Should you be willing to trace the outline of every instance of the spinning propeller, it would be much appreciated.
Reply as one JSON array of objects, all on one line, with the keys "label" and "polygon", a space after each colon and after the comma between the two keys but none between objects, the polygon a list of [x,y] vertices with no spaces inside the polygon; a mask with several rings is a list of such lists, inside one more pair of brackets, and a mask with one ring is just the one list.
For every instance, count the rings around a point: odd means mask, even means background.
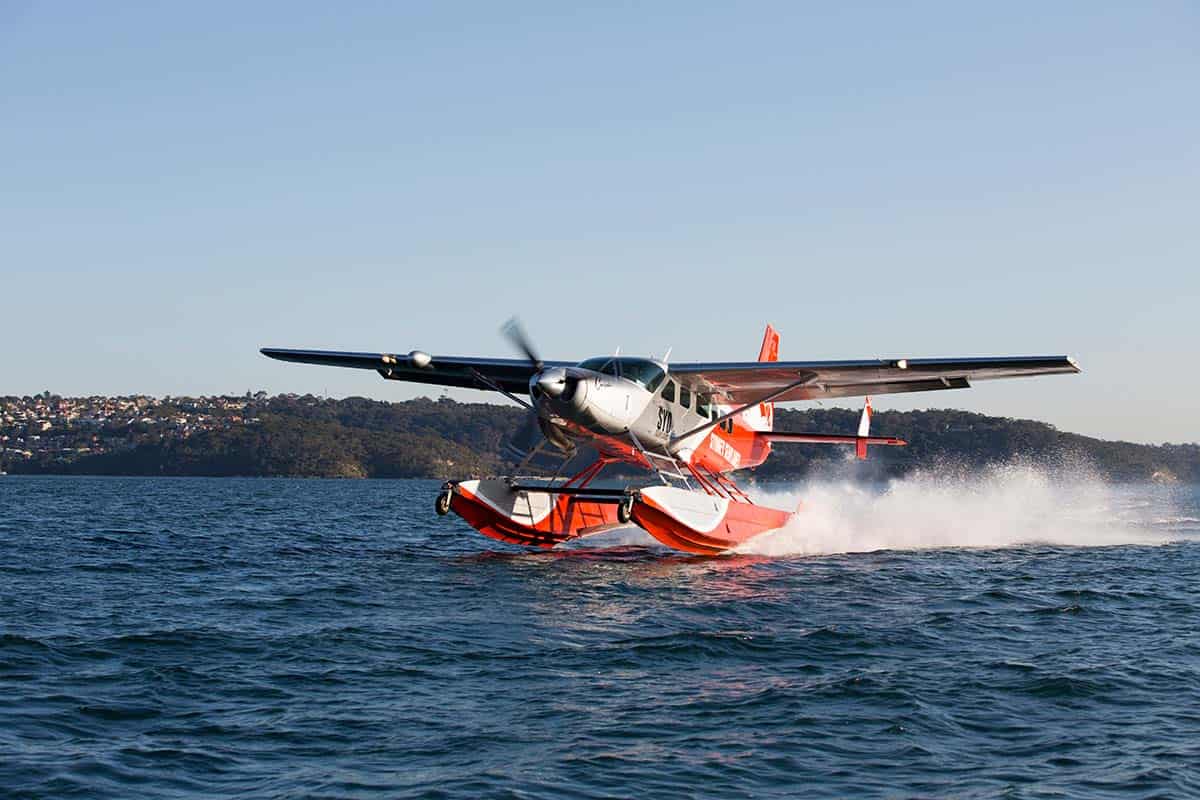
[{"label": "spinning propeller", "polygon": [[[536,403],[539,393],[555,398],[562,396],[568,385],[567,371],[560,367],[547,368],[517,317],[513,317],[501,327],[501,332],[528,360],[534,372],[531,378],[531,397]],[[575,445],[557,432],[535,409],[531,409],[522,426],[505,446],[506,452],[517,460],[526,461],[538,452],[543,438],[560,451],[571,454],[576,451]]]},{"label": "spinning propeller", "polygon": [[501,331],[513,344],[519,350],[523,353],[530,362],[536,373],[543,371],[544,363],[539,356],[517,317],[513,317],[501,327]]},{"label": "spinning propeller", "polygon": [[560,397],[566,389],[568,376],[565,370],[560,367],[545,368],[545,365],[517,317],[513,317],[501,328],[502,332],[516,348],[526,356],[534,370],[534,380],[530,382],[546,395],[553,397]]}]

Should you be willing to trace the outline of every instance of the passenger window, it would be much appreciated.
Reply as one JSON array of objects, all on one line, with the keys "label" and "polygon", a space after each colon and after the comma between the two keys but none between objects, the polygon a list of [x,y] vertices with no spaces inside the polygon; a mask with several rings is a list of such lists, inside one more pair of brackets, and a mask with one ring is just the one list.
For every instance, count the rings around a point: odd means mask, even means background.
[{"label": "passenger window", "polygon": [[679,404],[685,409],[689,409],[691,406],[691,395],[689,390],[681,385],[679,395]]},{"label": "passenger window", "polygon": [[711,398],[706,395],[698,395],[696,396],[697,400],[696,412],[702,417],[708,419],[712,419],[711,406]]},{"label": "passenger window", "polygon": [[674,403],[676,398],[675,385],[674,381],[668,381],[662,391],[662,398],[666,401]]}]

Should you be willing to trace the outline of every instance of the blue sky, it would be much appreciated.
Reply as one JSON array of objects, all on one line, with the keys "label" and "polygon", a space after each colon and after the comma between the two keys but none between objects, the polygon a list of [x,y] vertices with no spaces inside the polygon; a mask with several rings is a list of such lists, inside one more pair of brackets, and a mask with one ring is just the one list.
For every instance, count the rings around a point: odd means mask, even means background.
[{"label": "blue sky", "polygon": [[1193,3],[825,4],[786,3],[520,4],[481,3],[0,4],[0,285],[5,296],[1,392],[197,394],[261,389],[400,399],[430,392],[354,371],[273,363],[256,354],[261,345],[512,356],[497,328],[518,313],[548,358],[575,358],[614,350],[659,354],[670,344],[678,361],[751,358],[767,321],[780,328],[785,359],[1073,353],[1084,375],[984,384],[966,392],[877,399],[877,408],[952,407],[1047,420],[1066,430],[1143,441],[1200,440],[1197,361],[1200,247],[1200,11]]}]

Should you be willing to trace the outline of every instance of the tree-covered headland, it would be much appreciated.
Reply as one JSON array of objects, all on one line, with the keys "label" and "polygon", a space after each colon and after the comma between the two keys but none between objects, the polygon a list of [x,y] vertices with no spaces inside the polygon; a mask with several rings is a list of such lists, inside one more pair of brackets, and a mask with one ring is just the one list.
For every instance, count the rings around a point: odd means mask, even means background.
[{"label": "tree-covered headland", "polygon": [[[406,477],[442,478],[501,473],[512,466],[501,457],[502,445],[525,422],[524,410],[511,406],[423,399],[392,403],[354,397],[343,399],[288,395],[269,397],[262,393],[214,398],[64,398],[49,394],[0,398],[0,468],[12,473],[63,474],[241,476]],[[832,471],[868,477],[893,477],[918,469],[972,469],[1016,461],[1049,467],[1085,468],[1098,477],[1113,481],[1200,482],[1200,443],[1152,445],[1103,440],[1065,432],[1038,421],[993,417],[948,408],[917,411],[877,411],[872,433],[905,438],[908,448],[875,448],[865,465],[850,461],[848,448],[813,445],[776,445],[772,458],[753,473],[757,480],[793,478]],[[858,411],[832,408],[776,411],[779,430],[845,434],[857,429]]]}]

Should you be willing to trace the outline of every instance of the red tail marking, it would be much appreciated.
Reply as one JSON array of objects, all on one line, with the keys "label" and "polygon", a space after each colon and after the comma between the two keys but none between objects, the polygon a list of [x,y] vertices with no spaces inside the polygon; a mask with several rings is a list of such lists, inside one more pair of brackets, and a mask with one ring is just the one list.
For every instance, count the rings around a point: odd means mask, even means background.
[{"label": "red tail marking", "polygon": [[758,357],[758,362],[773,362],[778,360],[778,354],[780,337],[778,333],[769,323],[766,329]]},{"label": "red tail marking", "polygon": [[859,460],[865,460],[867,457],[870,428],[872,413],[869,396],[865,398],[864,405],[857,434],[856,451],[856,455]]},{"label": "red tail marking", "polygon": [[[758,362],[774,362],[778,360],[780,337],[772,325],[768,324],[765,330],[758,358]],[[767,420],[768,429],[773,429],[773,403],[761,403],[760,408],[761,415]]]}]

